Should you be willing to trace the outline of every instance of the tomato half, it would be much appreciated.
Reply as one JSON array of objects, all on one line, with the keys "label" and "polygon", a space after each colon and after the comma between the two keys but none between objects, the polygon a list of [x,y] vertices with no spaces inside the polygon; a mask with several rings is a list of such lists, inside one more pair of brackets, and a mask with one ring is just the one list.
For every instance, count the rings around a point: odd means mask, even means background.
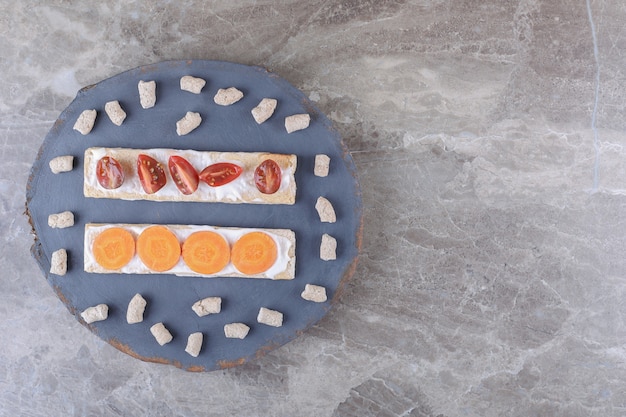
[{"label": "tomato half", "polygon": [[199,183],[199,177],[197,172],[193,166],[184,158],[179,156],[174,155],[169,157],[168,163],[168,167],[175,184],[183,195],[188,195],[196,191]]},{"label": "tomato half", "polygon": [[137,160],[137,169],[139,178],[144,191],[148,194],[152,194],[157,192],[165,185],[167,180],[165,172],[161,163],[157,162],[154,158],[144,154],[139,154]]},{"label": "tomato half", "polygon": [[216,187],[224,185],[236,179],[242,172],[244,168],[232,163],[223,162],[221,163],[216,163],[206,167],[199,175],[200,180],[212,187]]},{"label": "tomato half", "polygon": [[273,194],[280,188],[282,174],[279,166],[273,159],[266,159],[255,169],[254,178],[256,187],[261,193],[268,194]]},{"label": "tomato half", "polygon": [[124,173],[121,164],[113,158],[109,156],[104,156],[97,162],[96,169],[96,176],[99,183],[104,189],[115,189],[120,187],[124,181]]}]

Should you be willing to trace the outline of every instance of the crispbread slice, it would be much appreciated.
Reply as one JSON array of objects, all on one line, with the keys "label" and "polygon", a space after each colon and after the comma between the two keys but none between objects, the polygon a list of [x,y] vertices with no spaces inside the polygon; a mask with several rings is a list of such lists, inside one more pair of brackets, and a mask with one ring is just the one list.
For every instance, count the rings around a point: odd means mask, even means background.
[{"label": "crispbread slice", "polygon": [[[238,203],[269,204],[280,204],[291,205],[295,203],[296,189],[295,173],[297,165],[297,156],[292,154],[279,154],[264,152],[225,152],[182,150],[159,148],[152,149],[106,148],[86,148],[84,156],[84,196],[94,198],[105,198],[129,200],[180,201]],[[243,168],[241,175],[230,183],[217,187],[211,187],[201,181],[195,193],[186,196],[179,191],[169,173],[167,166],[169,157],[173,155],[183,156],[200,173],[205,167],[218,162],[232,162]],[[161,163],[167,176],[167,184],[154,194],[146,194],[142,187],[137,172],[137,158],[139,154],[149,155]],[[258,165],[266,159],[273,159],[282,170],[282,179],[280,188],[274,194],[263,194],[256,188],[254,180],[254,171]],[[96,176],[97,161],[104,156],[114,157],[122,166],[126,177],[122,186],[116,189],[104,189],[98,182]]]},{"label": "crispbread slice", "polygon": [[239,237],[249,232],[260,231],[266,233],[272,237],[277,245],[279,254],[276,262],[270,270],[256,275],[245,275],[238,271],[230,264],[219,273],[208,275],[200,274],[189,269],[181,257],[178,263],[171,269],[163,272],[159,272],[148,269],[140,260],[137,255],[125,266],[117,270],[112,271],[104,268],[95,261],[92,250],[94,240],[102,231],[112,227],[119,227],[130,231],[136,239],[141,232],[154,224],[113,224],[89,223],[85,225],[84,242],[84,271],[92,273],[152,274],[172,274],[180,276],[201,277],[208,277],[258,278],[278,280],[290,280],[295,278],[295,269],[296,257],[295,253],[296,239],[295,234],[292,230],[286,229],[253,228],[219,227],[203,225],[189,225],[169,224],[163,225],[172,231],[176,236],[181,244],[191,234],[198,231],[213,231],[223,236],[231,247]]}]

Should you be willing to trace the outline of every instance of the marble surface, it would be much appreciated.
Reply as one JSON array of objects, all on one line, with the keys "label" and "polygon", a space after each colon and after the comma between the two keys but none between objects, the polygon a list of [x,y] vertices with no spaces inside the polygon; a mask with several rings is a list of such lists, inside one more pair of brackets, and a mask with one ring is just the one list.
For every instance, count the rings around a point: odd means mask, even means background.
[{"label": "marble surface", "polygon": [[[0,402],[2,415],[309,416],[626,416],[626,154],[625,111],[626,83],[626,6],[620,1],[479,0],[209,1],[0,1],[0,210],[2,277],[0,281]],[[363,189],[364,237],[359,265],[341,300],[319,324],[292,342],[255,361],[230,370],[196,374],[132,359],[94,336],[67,312],[28,253],[33,240],[24,210],[26,180],[44,135],[81,87],[134,67],[163,60],[188,58],[224,60],[267,67],[305,92],[333,121],[352,153]]]}]

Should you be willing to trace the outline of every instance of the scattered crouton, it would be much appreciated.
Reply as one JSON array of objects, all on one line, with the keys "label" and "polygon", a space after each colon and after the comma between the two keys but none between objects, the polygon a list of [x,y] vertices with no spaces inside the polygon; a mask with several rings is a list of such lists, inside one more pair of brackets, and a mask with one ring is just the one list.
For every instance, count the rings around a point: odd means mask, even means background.
[{"label": "scattered crouton", "polygon": [[250,329],[251,328],[243,323],[231,323],[224,326],[224,333],[227,338],[233,338],[244,339],[247,335]]},{"label": "scattered crouton", "polygon": [[140,80],[138,84],[138,88],[140,101],[142,108],[146,109],[154,107],[156,103],[156,81],[146,81]]},{"label": "scattered crouton", "polygon": [[263,307],[261,307],[258,314],[257,319],[258,323],[264,324],[275,327],[281,327],[283,323],[283,313]]},{"label": "scattered crouton", "polygon": [[197,357],[199,354],[202,346],[203,340],[203,334],[200,332],[196,332],[189,335],[185,351],[193,357]]},{"label": "scattered crouton", "polygon": [[173,337],[169,331],[162,322],[154,324],[150,329],[150,331],[154,337],[157,342],[162,346],[172,341]]},{"label": "scattered crouton", "polygon": [[108,306],[105,304],[100,304],[95,306],[87,308],[80,314],[82,318],[86,323],[90,324],[94,322],[106,320],[108,317]]},{"label": "scattered crouton", "polygon": [[334,260],[336,259],[336,255],[337,243],[335,238],[327,234],[323,234],[320,247],[320,258],[325,261]]},{"label": "scattered crouton", "polygon": [[52,228],[65,228],[70,227],[74,225],[74,216],[72,212],[68,211],[63,212],[49,215],[48,218],[48,226]]},{"label": "scattered crouton", "polygon": [[128,304],[126,318],[128,324],[134,324],[142,322],[144,319],[144,314],[147,302],[141,295],[142,294],[136,293],[133,297]]},{"label": "scattered crouton", "polygon": [[324,154],[318,154],[315,158],[314,174],[319,177],[325,177],[329,174],[330,161],[330,157]]},{"label": "scattered crouton", "polygon": [[206,85],[206,81],[204,79],[191,76],[187,75],[188,76],[183,76],[180,80],[180,86],[181,90],[187,91],[196,94],[200,94],[202,89]]},{"label": "scattered crouton", "polygon": [[60,249],[52,253],[50,273],[61,276],[65,275],[67,271],[67,265],[68,257],[66,249]]},{"label": "scattered crouton", "polygon": [[219,89],[217,93],[214,98],[214,102],[219,105],[226,106],[231,105],[239,101],[243,97],[243,93],[235,87],[231,87],[226,89]]},{"label": "scattered crouton", "polygon": [[117,100],[113,100],[115,101],[110,101],[105,104],[105,111],[110,119],[115,125],[120,126],[124,121],[127,115]]},{"label": "scattered crouton", "polygon": [[306,284],[304,290],[301,294],[302,298],[308,301],[319,303],[327,301],[327,296],[325,287],[312,284]]},{"label": "scattered crouton", "polygon": [[65,155],[63,156],[59,156],[54,158],[49,162],[49,166],[52,173],[56,174],[64,172],[70,172],[73,168],[73,163],[74,157],[70,155]]},{"label": "scattered crouton", "polygon": [[73,129],[78,131],[83,135],[87,135],[92,131],[97,115],[97,111],[94,109],[90,110],[85,110],[80,114],[73,127]]},{"label": "scattered crouton", "polygon": [[202,317],[211,314],[218,314],[221,310],[221,297],[208,297],[193,303],[192,310],[200,317]]},{"label": "scattered crouton", "polygon": [[315,207],[318,213],[321,222],[330,223],[336,223],[336,214],[334,209],[332,205],[329,200],[324,197],[320,196],[317,200]]},{"label": "scattered crouton", "polygon": [[297,114],[289,116],[285,118],[285,127],[288,133],[290,133],[301,130],[305,129],[309,126],[310,122],[310,115],[305,113],[306,114]]},{"label": "scattered crouton", "polygon": [[176,124],[176,131],[179,136],[187,135],[188,134],[195,129],[201,124],[202,119],[199,113],[195,112],[187,112],[183,118],[179,120]]},{"label": "scattered crouton", "polygon": [[263,98],[257,106],[251,110],[251,112],[257,124],[261,124],[272,116],[276,108],[277,104],[277,100],[272,98]]}]

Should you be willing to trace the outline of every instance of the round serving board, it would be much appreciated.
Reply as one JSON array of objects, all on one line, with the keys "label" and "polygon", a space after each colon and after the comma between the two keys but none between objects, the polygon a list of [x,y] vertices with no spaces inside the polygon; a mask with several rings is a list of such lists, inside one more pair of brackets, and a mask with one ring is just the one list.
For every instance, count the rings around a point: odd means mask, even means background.
[{"label": "round serving board", "polygon": [[[95,334],[118,349],[141,360],[169,364],[191,371],[208,371],[242,364],[295,338],[325,315],[354,271],[361,240],[362,212],[360,189],[351,157],[331,123],[301,92],[279,77],[262,68],[217,61],[167,61],[130,70],[81,90],[75,99],[62,113],[46,137],[33,166],[27,189],[27,210],[36,238],[32,252],[53,289],[72,314]],[[83,192],[83,152],[89,147],[160,148],[189,149],[202,151],[267,152],[297,155],[295,205],[237,204],[192,202],[130,201],[84,197]],[[292,229],[296,236],[296,271],[294,280],[180,277],[169,274],[92,274],[83,271],[84,229],[86,223],[135,223],[205,225],[232,227]],[[126,324],[127,304],[137,292],[148,301],[143,323]],[[154,108],[141,108],[137,86],[140,80],[155,80],[157,85],[157,101]],[[277,98],[278,104],[273,117],[257,125],[250,112],[264,97]],[[210,296],[222,297],[221,313],[198,317],[190,307],[197,301]],[[187,111],[200,112],[202,124],[186,136],[177,136],[176,123]],[[235,87],[244,93],[243,99],[230,106],[216,105],[213,99],[219,88]],[[97,109],[97,118],[92,131],[84,136],[72,128],[78,117],[86,109]],[[319,195],[332,202],[337,215],[336,223],[322,223],[314,207]],[[49,273],[52,253],[62,247],[68,252],[68,269],[64,277]],[[285,116],[307,112],[311,117],[309,128],[288,134],[285,129]],[[117,99],[128,115],[122,126],[113,125],[104,111],[105,103]],[[107,320],[86,324],[80,314],[84,309],[103,303],[109,306]],[[325,261],[320,259],[321,236],[326,233],[337,239],[337,260]],[[283,327],[273,327],[256,322],[261,306],[284,314]],[[48,227],[48,215],[64,211],[74,212],[75,225],[62,229]],[[305,300],[300,296],[307,283],[326,287],[328,301],[320,303]],[[180,78],[186,75],[203,78],[208,82],[199,95],[180,90]],[[53,174],[49,167],[50,160],[61,155],[73,155],[74,163],[72,171]],[[251,328],[245,339],[229,339],[224,336],[224,324],[242,322]],[[174,338],[170,343],[160,346],[150,332],[150,326],[163,322]],[[204,340],[200,354],[194,357],[185,352],[188,334],[202,332]],[[327,154],[331,159],[329,176],[319,177],[313,174],[316,154]]]}]

